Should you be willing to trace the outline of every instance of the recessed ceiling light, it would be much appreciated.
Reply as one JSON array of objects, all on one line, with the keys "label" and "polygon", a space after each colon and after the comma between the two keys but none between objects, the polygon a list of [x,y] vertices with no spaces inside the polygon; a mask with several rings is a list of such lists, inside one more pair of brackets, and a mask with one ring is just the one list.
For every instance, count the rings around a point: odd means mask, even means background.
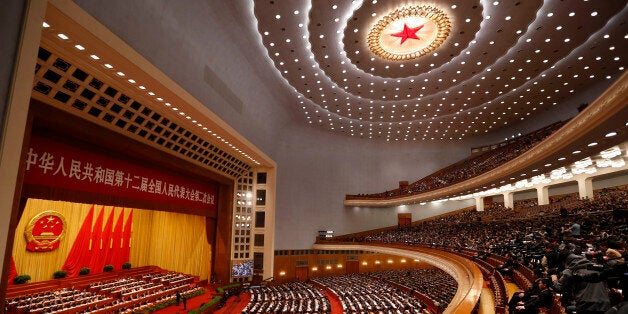
[{"label": "recessed ceiling light", "polygon": [[50,26],[48,23],[44,22],[42,23],[42,27],[47,28],[51,27]]},{"label": "recessed ceiling light", "polygon": [[109,69],[112,69],[114,67],[110,64],[107,63],[103,65],[105,66],[105,67]]},{"label": "recessed ceiling light", "polygon": [[594,11],[595,12],[591,12],[591,16],[593,16],[593,17],[598,15],[598,12]]},{"label": "recessed ceiling light", "polygon": [[613,131],[614,132],[611,132],[605,135],[605,137],[612,137],[616,135],[617,135],[617,133]]},{"label": "recessed ceiling light", "polygon": [[58,36],[58,37],[64,40],[66,40],[70,38],[66,35],[62,33],[60,33],[56,35]]},{"label": "recessed ceiling light", "polygon": [[74,46],[76,47],[75,48],[82,51],[83,50],[85,50],[85,47],[81,46],[83,45],[78,44]]},{"label": "recessed ceiling light", "polygon": [[99,60],[101,58],[98,56],[93,54],[89,56],[91,57],[91,58],[95,60]]},{"label": "recessed ceiling light", "polygon": [[588,146],[591,147],[598,145],[598,143],[596,142],[591,142],[593,143],[589,143]]},{"label": "recessed ceiling light", "polygon": [[280,19],[281,18],[281,14],[280,16],[279,14],[275,16],[276,19]]},{"label": "recessed ceiling light", "polygon": [[582,152],[579,150],[575,150],[577,151],[572,152],[572,154],[578,154]]}]

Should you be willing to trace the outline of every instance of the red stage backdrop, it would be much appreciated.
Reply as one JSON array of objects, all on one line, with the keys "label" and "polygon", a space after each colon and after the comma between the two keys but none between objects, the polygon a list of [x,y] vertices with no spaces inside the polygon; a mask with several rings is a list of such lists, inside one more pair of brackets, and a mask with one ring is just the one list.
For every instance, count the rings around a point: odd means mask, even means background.
[{"label": "red stage backdrop", "polygon": [[163,202],[210,210],[216,210],[217,196],[217,188],[212,185],[206,185],[141,166],[67,145],[57,141],[34,136],[31,140],[26,159],[25,183],[124,197],[159,202]]}]

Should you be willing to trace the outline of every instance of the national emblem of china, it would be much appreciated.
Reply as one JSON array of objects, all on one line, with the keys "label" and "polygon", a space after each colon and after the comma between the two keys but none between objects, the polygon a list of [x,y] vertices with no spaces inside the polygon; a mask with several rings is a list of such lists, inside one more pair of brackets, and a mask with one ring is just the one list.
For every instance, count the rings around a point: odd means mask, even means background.
[{"label": "national emblem of china", "polygon": [[59,213],[55,211],[45,211],[34,216],[28,224],[25,231],[25,236],[27,241],[26,250],[34,252],[43,252],[55,250],[59,247],[59,244],[65,234],[66,221],[64,217]]},{"label": "national emblem of china", "polygon": [[409,6],[400,8],[393,11],[379,19],[375,25],[370,30],[367,41],[369,47],[372,52],[380,58],[392,61],[403,61],[415,59],[431,52],[441,46],[448,36],[451,28],[451,23],[449,18],[445,12],[435,7],[428,5],[420,5],[418,6]]}]

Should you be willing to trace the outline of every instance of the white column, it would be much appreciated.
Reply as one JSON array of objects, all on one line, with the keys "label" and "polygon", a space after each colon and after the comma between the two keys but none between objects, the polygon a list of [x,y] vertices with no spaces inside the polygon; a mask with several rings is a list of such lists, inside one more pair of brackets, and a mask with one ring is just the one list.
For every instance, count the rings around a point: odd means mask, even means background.
[{"label": "white column", "polygon": [[549,203],[549,196],[548,191],[549,187],[547,186],[540,186],[536,188],[537,192],[537,197],[538,205],[548,205]]},{"label": "white column", "polygon": [[476,196],[475,199],[476,207],[476,211],[484,211],[484,198],[479,196]]},{"label": "white column", "polygon": [[579,197],[582,199],[583,198],[587,198],[591,200],[593,200],[593,195],[592,178],[590,177],[578,177],[577,180],[579,193]]},{"label": "white column", "polygon": [[514,197],[513,199],[514,193],[512,192],[507,192],[503,194],[504,200],[504,206],[507,208],[513,209],[514,207]]},{"label": "white column", "polygon": [[[4,106],[5,118],[0,123],[0,261],[6,260],[5,254],[11,255],[11,250],[7,250],[7,246],[12,247],[13,238],[9,238],[10,230],[12,217],[17,220],[18,215],[14,203],[18,180],[19,171],[22,164],[21,154],[23,142],[27,125],[27,119],[34,75],[34,69],[36,64],[38,48],[41,41],[41,31],[46,9],[47,1],[41,0],[23,1],[27,3],[17,51],[9,51],[17,53],[14,58],[8,53],[2,55],[2,66],[15,67],[11,82],[0,82],[0,85],[8,86],[8,97],[5,104],[0,102],[0,107]],[[9,272],[0,263],[0,274]],[[13,26],[9,24],[15,20],[6,21],[9,28]],[[0,293],[0,297],[4,298],[6,291]],[[15,5],[9,5],[10,9],[15,9]],[[0,306],[4,306],[4,302],[0,301]]]}]

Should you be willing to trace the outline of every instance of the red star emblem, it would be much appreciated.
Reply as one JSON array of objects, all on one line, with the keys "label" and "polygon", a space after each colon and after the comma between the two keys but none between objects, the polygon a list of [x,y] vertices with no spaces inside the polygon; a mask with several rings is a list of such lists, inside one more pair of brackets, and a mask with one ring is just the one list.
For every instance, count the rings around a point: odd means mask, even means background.
[{"label": "red star emblem", "polygon": [[421,25],[417,27],[413,28],[408,27],[406,23],[404,23],[404,28],[401,32],[397,33],[390,34],[391,36],[400,37],[401,39],[401,43],[399,44],[403,44],[408,38],[416,39],[419,40],[420,38],[415,34],[425,25]]}]

